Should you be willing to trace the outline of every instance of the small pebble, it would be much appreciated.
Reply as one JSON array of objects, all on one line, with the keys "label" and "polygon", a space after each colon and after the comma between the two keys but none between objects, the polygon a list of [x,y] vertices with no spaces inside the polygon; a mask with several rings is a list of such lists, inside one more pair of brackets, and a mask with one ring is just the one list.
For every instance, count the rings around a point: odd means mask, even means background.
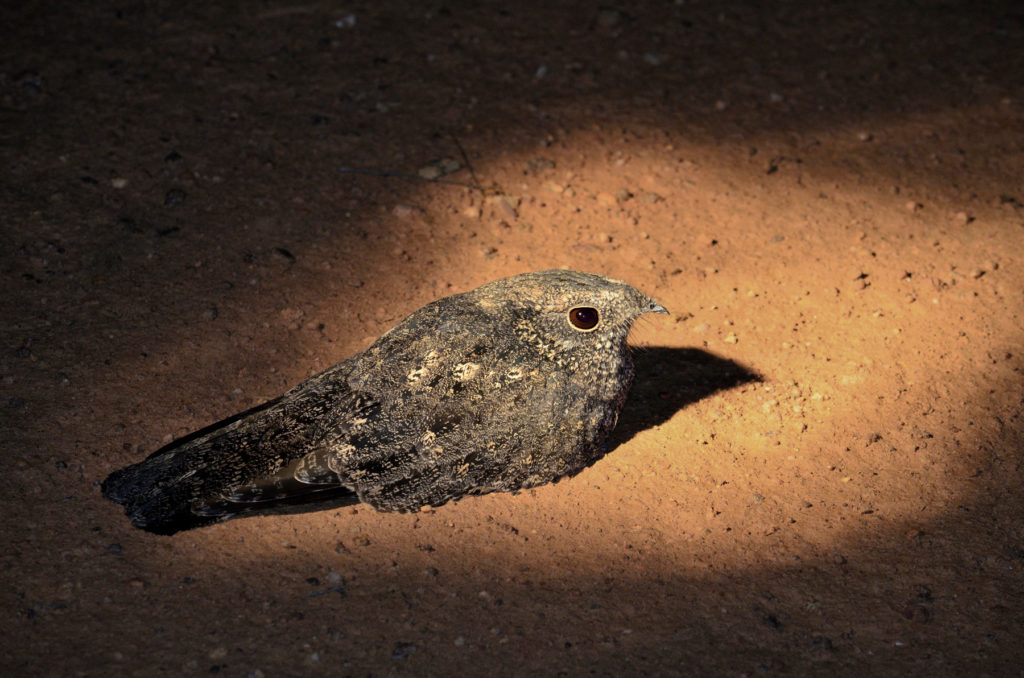
[{"label": "small pebble", "polygon": [[452,158],[445,157],[434,161],[419,169],[418,173],[420,177],[430,180],[434,180],[453,173],[461,169],[461,164]]},{"label": "small pebble", "polygon": [[445,175],[451,174],[459,171],[462,167],[458,161],[449,157],[440,159],[439,163],[442,170]]},{"label": "small pebble", "polygon": [[121,189],[125,188],[127,184],[127,180],[123,178],[113,178],[110,182],[111,186],[116,189]]},{"label": "small pebble", "polygon": [[279,259],[288,263],[293,263],[296,261],[296,257],[287,249],[282,247],[274,247],[272,250],[273,254]]},{"label": "small pebble", "polygon": [[730,344],[734,344],[738,343],[738,339],[734,332],[729,332],[723,341]]},{"label": "small pebble", "polygon": [[516,210],[521,202],[520,198],[507,195],[495,195],[486,197],[485,202],[497,208],[507,216],[514,219],[518,217]]}]

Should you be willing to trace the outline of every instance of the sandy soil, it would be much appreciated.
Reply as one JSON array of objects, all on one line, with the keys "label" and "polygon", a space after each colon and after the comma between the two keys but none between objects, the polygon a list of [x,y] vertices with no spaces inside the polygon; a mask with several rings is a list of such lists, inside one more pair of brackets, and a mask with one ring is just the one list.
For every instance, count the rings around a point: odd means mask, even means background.
[{"label": "sandy soil", "polygon": [[[5,675],[381,676],[386,675],[1020,675],[1024,668],[1024,502],[1022,498],[1024,367],[1024,14],[1014,3],[924,2],[666,2],[564,5],[550,2],[220,3],[31,3],[0,8],[1,271],[0,384],[3,526],[0,671]],[[271,397],[359,349],[424,302],[506,275],[564,265],[629,280],[674,311],[635,329],[640,376],[609,455],[575,478],[525,493],[473,499],[414,516],[351,509],[237,521],[164,539],[135,530],[99,492],[100,479],[178,436]],[[408,179],[448,158],[452,184]]]}]

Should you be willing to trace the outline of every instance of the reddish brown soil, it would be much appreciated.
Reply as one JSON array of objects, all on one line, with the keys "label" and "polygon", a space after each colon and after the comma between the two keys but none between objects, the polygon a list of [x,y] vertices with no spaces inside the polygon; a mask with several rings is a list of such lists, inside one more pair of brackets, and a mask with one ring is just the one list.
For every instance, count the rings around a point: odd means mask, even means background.
[{"label": "reddish brown soil", "polygon": [[[353,2],[346,5],[157,2],[33,3],[0,9],[0,263],[3,571],[0,671],[5,675],[437,675],[1019,675],[1024,669],[1024,494],[1024,374],[1024,14],[1014,3],[908,2],[655,2],[622,4]],[[135,530],[99,492],[98,481],[175,437],[271,397],[359,349],[422,303],[508,274],[561,266],[603,273],[634,283],[674,311],[635,329],[640,375],[610,454],[577,477],[526,493],[472,499],[414,516],[351,510],[241,520],[165,539]],[[445,184],[347,171],[339,166],[411,174],[445,156],[463,166]]]}]

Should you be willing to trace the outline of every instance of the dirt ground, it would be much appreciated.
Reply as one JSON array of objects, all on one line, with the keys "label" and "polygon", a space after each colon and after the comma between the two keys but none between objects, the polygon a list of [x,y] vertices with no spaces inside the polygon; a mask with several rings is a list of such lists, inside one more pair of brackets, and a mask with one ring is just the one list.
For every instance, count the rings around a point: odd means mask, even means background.
[{"label": "dirt ground", "polygon": [[[125,2],[4,4],[0,12],[0,267],[0,404],[3,522],[0,673],[11,676],[764,675],[1024,675],[1024,418],[1024,12],[1012,2],[647,2],[618,4],[526,2]],[[138,531],[98,491],[102,478],[178,436],[270,398],[359,349],[423,303],[506,275],[563,266],[624,278],[668,306],[672,316],[650,316],[634,330],[639,376],[609,455],[574,478],[523,493],[473,498],[417,515],[386,515],[363,508],[240,520],[167,538]]]}]

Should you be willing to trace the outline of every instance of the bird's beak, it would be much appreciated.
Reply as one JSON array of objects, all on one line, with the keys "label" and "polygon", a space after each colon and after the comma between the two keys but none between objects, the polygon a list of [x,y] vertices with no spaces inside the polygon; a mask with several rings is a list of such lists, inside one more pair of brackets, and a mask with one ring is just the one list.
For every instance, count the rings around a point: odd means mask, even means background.
[{"label": "bird's beak", "polygon": [[663,306],[652,299],[649,298],[647,306],[644,311],[644,313],[650,313],[669,314],[669,311]]}]

